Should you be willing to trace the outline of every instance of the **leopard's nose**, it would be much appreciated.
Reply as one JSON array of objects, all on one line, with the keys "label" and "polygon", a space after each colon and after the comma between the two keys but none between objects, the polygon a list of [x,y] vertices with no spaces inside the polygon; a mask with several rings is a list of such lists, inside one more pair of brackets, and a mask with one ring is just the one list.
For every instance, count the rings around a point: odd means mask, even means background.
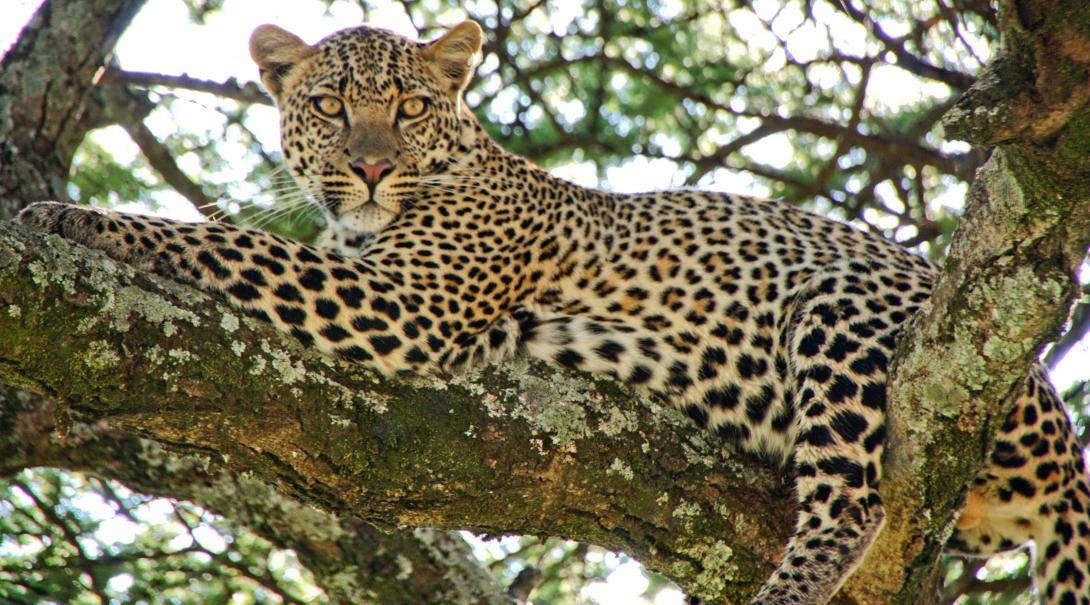
[{"label": "leopard's nose", "polygon": [[372,163],[367,162],[365,158],[361,156],[350,162],[350,169],[358,176],[373,190],[379,182],[395,168],[394,162],[384,158]]}]

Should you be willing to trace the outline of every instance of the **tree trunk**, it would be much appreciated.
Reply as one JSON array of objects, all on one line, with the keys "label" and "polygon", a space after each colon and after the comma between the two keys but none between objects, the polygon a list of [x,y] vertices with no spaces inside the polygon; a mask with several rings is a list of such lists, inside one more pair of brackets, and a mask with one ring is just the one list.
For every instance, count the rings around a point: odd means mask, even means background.
[{"label": "tree trunk", "polygon": [[50,0],[42,5],[0,63],[0,219],[10,219],[26,203],[45,199],[64,200],[68,171],[74,153],[86,131],[81,119],[86,99],[95,84],[95,78],[118,39],[145,0]]},{"label": "tree trunk", "polygon": [[947,134],[979,145],[996,147],[992,157],[978,172],[941,277],[934,290],[930,312],[917,317],[901,341],[891,383],[888,476],[880,490],[887,505],[888,524],[850,588],[877,603],[932,603],[939,579],[934,563],[968,485],[990,451],[997,429],[1012,407],[1010,397],[1045,344],[1057,337],[1072,303],[1079,295],[1077,274],[1090,243],[1090,12],[1080,0],[1008,0],[1000,4],[1003,44],[976,83],[945,117]]},{"label": "tree trunk", "polygon": [[[450,380],[383,380],[302,349],[189,288],[137,273],[84,249],[0,224],[0,379],[57,397],[68,407],[59,416],[157,440],[178,451],[201,452],[224,479],[252,473],[297,500],[383,526],[421,526],[559,535],[627,551],[696,594],[738,602],[755,592],[783,548],[793,519],[793,496],[777,471],[729,454],[677,414],[623,388],[520,360]],[[976,182],[931,310],[907,331],[892,386],[889,461],[883,491],[890,521],[867,561],[837,599],[842,603],[929,602],[938,546],[969,480],[980,467],[1012,386],[1063,320],[1074,294],[1074,276],[1090,242],[1090,77],[1090,17],[1080,0],[1008,2],[1003,3],[1004,48],[947,121],[957,135],[998,148]],[[52,180],[29,174],[41,192]]]}]

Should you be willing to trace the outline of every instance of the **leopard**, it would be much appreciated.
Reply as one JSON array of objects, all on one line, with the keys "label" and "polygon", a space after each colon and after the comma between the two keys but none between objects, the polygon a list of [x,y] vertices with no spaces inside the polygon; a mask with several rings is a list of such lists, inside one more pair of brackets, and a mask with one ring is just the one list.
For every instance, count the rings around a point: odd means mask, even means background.
[{"label": "leopard", "polygon": [[[274,24],[255,29],[249,45],[263,84],[279,110],[284,162],[328,218],[329,230],[319,247],[227,223],[186,223],[52,202],[30,204],[16,219],[24,225],[104,251],[110,257],[211,292],[323,353],[386,375],[450,375],[454,371],[524,355],[572,370],[610,376],[685,412],[693,421],[743,451],[776,461],[793,474],[798,511],[795,527],[775,570],[749,602],[763,605],[826,604],[858,566],[885,522],[879,489],[886,438],[887,384],[899,335],[913,315],[928,308],[938,269],[927,260],[880,236],[775,200],[690,189],[642,193],[613,193],[570,183],[499,146],[467,105],[464,94],[479,61],[485,31],[469,20],[426,42],[367,25],[341,30],[312,45]],[[1035,544],[1033,568],[1040,603],[1090,605],[1090,492],[1083,450],[1058,394],[1039,365],[1033,365],[1017,389],[984,468],[972,483],[948,546],[953,551],[982,556]]]}]

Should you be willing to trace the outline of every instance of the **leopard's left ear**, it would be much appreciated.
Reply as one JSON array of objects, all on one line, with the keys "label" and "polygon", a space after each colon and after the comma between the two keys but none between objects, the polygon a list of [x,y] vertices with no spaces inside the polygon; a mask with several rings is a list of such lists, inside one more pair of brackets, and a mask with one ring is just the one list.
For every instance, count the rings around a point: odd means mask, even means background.
[{"label": "leopard's left ear", "polygon": [[465,88],[472,76],[478,60],[483,38],[482,28],[475,21],[467,20],[455,26],[443,36],[427,45],[423,52],[424,57],[429,60],[437,77],[447,85],[452,94],[458,94]]}]

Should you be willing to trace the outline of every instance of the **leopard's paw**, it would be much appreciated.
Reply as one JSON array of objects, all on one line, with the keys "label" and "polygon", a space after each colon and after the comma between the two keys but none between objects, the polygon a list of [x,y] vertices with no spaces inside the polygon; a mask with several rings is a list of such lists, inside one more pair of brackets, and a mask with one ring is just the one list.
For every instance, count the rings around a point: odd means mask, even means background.
[{"label": "leopard's paw", "polygon": [[71,205],[57,202],[38,202],[30,205],[22,210],[16,217],[17,222],[35,230],[50,233],[61,234],[62,218]]},{"label": "leopard's paw", "polygon": [[26,207],[17,216],[16,220],[29,228],[62,237],[67,240],[104,252],[107,256],[145,270],[153,269],[154,256],[152,252],[156,245],[148,239],[149,245],[137,245],[138,239],[130,225],[136,222],[129,216],[90,207],[54,202],[39,202]]},{"label": "leopard's paw", "polygon": [[97,240],[103,239],[104,224],[109,222],[109,217],[106,211],[89,207],[55,202],[38,202],[30,205],[21,211],[16,218],[18,222],[32,229],[52,234],[56,234],[66,239],[92,247],[103,247],[95,244]]}]

